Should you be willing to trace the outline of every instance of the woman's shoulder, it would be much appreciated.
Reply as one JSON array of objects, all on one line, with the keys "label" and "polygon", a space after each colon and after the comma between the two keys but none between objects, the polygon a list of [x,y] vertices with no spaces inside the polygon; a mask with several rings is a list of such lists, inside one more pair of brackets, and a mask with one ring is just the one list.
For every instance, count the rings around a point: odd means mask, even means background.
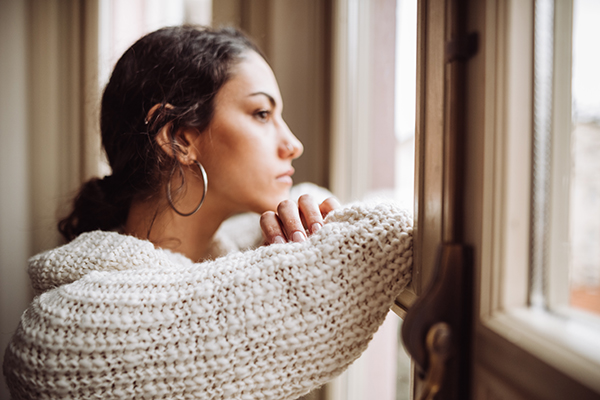
[{"label": "woman's shoulder", "polygon": [[165,266],[174,262],[182,262],[176,256],[165,251],[156,249],[151,242],[115,232],[98,230],[81,234],[71,242],[53,249],[42,252],[30,258],[28,272],[36,295],[57,287],[73,282],[93,271],[115,271],[133,269],[152,266]]}]

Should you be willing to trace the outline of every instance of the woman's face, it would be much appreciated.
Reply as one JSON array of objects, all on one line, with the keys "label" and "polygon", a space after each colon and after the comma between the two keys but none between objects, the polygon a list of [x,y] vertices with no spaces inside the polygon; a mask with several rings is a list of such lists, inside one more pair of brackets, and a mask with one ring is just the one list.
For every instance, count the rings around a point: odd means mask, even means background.
[{"label": "woman's face", "polygon": [[237,65],[233,67],[231,77],[216,94],[214,116],[209,126],[198,138],[199,160],[206,169],[209,183],[207,197],[211,197],[232,213],[250,211],[261,213],[268,210],[274,210],[281,201],[288,198],[294,172],[292,161],[303,153],[303,146],[290,130],[282,117],[282,101],[278,86],[272,70],[261,56],[252,51],[248,51]]}]

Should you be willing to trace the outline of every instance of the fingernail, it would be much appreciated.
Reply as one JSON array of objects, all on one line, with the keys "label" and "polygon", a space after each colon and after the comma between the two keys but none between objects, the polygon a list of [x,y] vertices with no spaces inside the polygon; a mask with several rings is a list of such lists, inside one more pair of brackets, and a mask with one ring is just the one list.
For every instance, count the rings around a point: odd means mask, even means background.
[{"label": "fingernail", "polygon": [[294,242],[302,242],[306,240],[306,238],[303,232],[297,231],[296,230],[293,234],[292,238]]},{"label": "fingernail", "polygon": [[314,223],[311,228],[311,230],[313,234],[317,232],[321,229],[322,225],[319,223]]},{"label": "fingernail", "polygon": [[273,238],[272,243],[273,244],[285,243],[285,241],[283,237],[278,235]]}]

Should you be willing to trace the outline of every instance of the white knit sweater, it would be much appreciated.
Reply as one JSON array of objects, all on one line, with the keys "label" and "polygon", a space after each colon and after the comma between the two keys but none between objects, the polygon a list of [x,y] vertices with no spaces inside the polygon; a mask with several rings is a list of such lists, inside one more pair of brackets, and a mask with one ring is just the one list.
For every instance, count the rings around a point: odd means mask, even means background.
[{"label": "white knit sweater", "polygon": [[99,231],[83,234],[69,244],[33,257],[30,261],[30,273],[37,296],[26,311],[5,355],[4,373],[14,399],[115,399],[294,399],[336,376],[360,355],[384,319],[393,300],[409,281],[412,262],[412,222],[409,214],[393,205],[382,204],[374,206],[356,205],[330,213],[322,229],[304,242],[272,245],[230,255],[196,265],[180,255],[155,248],[150,242],[111,232]]}]

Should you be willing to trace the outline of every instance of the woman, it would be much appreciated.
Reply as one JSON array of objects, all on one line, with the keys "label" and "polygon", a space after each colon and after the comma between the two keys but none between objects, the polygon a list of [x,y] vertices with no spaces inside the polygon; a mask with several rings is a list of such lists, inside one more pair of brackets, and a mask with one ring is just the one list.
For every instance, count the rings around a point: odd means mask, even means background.
[{"label": "woman", "polygon": [[[411,260],[411,217],[391,205],[340,207],[332,197],[318,204],[310,195],[301,196],[297,204],[288,199],[294,171],[290,163],[302,153],[302,146],[281,118],[283,104],[274,75],[256,47],[238,31],[179,27],[162,29],[140,39],[120,59],[103,94],[101,118],[102,140],[113,174],[86,183],[75,200],[73,212],[58,225],[69,244],[33,257],[28,268],[37,297],[26,311],[4,358],[4,373],[14,398],[296,398],[332,378],[359,356],[385,316],[392,299],[409,281]],[[246,212],[259,213],[264,246],[220,257],[235,247],[216,231],[230,216]]]}]

